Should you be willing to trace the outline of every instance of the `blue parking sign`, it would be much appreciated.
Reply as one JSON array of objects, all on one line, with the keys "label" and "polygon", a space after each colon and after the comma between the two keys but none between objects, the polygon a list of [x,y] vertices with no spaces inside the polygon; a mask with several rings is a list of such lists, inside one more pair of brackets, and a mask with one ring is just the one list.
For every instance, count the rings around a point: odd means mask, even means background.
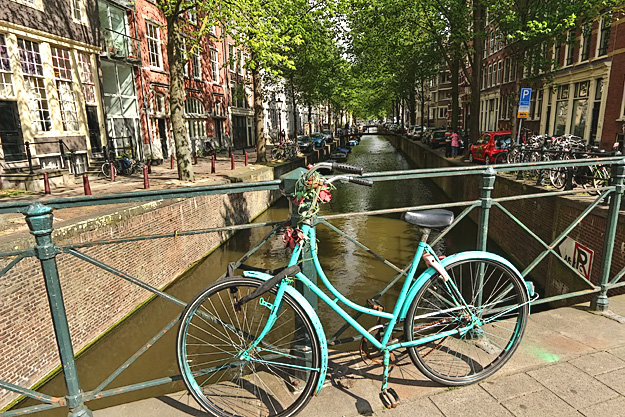
[{"label": "blue parking sign", "polygon": [[530,88],[522,88],[521,90],[520,97],[519,106],[530,106],[531,97],[532,93],[532,89]]}]

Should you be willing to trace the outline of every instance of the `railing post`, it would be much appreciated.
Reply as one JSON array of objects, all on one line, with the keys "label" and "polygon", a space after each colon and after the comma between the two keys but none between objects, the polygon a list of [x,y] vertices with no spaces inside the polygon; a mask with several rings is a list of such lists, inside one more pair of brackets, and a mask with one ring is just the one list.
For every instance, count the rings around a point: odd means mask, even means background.
[{"label": "railing post", "polygon": [[92,413],[83,402],[83,393],[80,386],[74,359],[74,355],[57,267],[56,258],[58,249],[52,240],[53,220],[52,208],[37,202],[30,205],[26,213],[26,221],[36,241],[35,252],[37,257],[40,261],[48,299],[60,358],[68,394],[67,399],[69,410],[68,417],[91,417]]},{"label": "railing post", "polygon": [[590,309],[594,311],[605,311],[608,309],[609,301],[607,294],[609,287],[610,273],[615,240],[622,194],[625,190],[624,181],[625,183],[625,160],[613,166],[611,183],[616,187],[610,197],[609,209],[604,240],[603,251],[601,266],[601,276],[600,278],[601,292],[591,299]]},{"label": "railing post", "polygon": [[492,203],[491,194],[493,189],[496,176],[496,172],[492,167],[488,167],[482,178],[482,183],[480,187],[480,194],[481,208],[478,223],[478,227],[477,250],[485,251],[487,246],[488,232],[489,214]]}]

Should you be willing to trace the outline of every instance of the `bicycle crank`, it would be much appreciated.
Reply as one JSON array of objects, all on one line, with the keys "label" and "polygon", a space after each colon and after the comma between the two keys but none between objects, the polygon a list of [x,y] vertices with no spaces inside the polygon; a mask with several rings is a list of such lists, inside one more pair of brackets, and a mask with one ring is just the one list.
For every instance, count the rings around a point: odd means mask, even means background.
[{"label": "bicycle crank", "polygon": [[[362,338],[359,349],[363,362],[368,365],[369,361],[378,364],[383,365],[383,359],[384,355],[383,352],[370,345],[366,338]],[[407,361],[403,363],[399,363],[402,358],[408,353],[404,349],[398,356],[394,352],[390,352],[390,358],[389,369],[395,366],[403,366],[412,362]],[[383,336],[387,325],[376,325],[367,331],[377,340],[381,342]],[[394,344],[399,342],[399,339],[393,339],[388,342],[389,345]]]}]

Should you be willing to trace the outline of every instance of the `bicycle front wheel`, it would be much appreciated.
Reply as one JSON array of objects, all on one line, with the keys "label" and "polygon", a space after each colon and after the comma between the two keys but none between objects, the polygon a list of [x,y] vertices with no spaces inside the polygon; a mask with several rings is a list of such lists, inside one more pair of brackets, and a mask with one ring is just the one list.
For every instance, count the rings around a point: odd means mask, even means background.
[{"label": "bicycle front wheel", "polygon": [[[446,271],[457,287],[468,307],[462,303],[439,274],[431,278],[418,292],[407,314],[405,324],[405,334],[408,341],[427,338],[428,342],[408,349],[413,362],[425,376],[441,384],[455,386],[470,384],[487,378],[504,365],[518,347],[524,331],[529,313],[528,297],[524,282],[519,275],[501,262],[476,258],[448,264]],[[441,333],[456,329],[455,333],[445,337]],[[472,318],[473,314],[480,320],[477,324]]]},{"label": "bicycle front wheel", "polygon": [[263,330],[270,315],[270,308],[275,299],[275,289],[243,305],[238,312],[235,306],[236,302],[259,287],[262,281],[250,278],[234,277],[216,283],[199,294],[186,308],[183,314],[177,340],[177,358],[183,381],[197,402],[212,416],[293,416],[310,400],[320,375],[321,354],[319,341],[310,319],[299,303],[289,295],[285,294],[275,323],[255,348],[244,354]]}]

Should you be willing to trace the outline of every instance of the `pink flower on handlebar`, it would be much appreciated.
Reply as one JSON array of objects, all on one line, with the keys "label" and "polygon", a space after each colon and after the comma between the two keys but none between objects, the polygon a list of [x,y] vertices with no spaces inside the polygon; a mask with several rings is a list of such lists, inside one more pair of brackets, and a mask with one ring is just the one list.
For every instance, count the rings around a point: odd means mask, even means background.
[{"label": "pink flower on handlebar", "polygon": [[323,203],[327,203],[331,201],[332,196],[330,192],[326,189],[322,189],[319,193],[319,200]]}]

